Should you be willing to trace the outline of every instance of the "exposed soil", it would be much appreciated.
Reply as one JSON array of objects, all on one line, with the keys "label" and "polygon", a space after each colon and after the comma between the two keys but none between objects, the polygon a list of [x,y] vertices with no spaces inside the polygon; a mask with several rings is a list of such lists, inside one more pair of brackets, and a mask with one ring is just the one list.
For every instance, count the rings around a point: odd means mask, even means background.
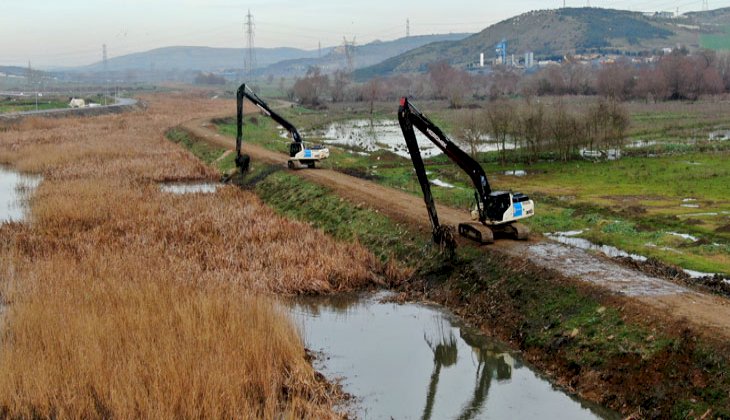
[{"label": "exposed soil", "polygon": [[[605,257],[594,255],[582,250],[553,242],[535,234],[527,241],[500,240],[483,248],[485,252],[500,253],[512,261],[528,263],[556,271],[563,276],[600,286],[615,294],[625,296],[641,303],[647,312],[652,314],[659,310],[664,311],[668,317],[684,322],[697,333],[711,337],[723,336],[730,339],[730,302],[720,297],[704,294],[679,285],[660,276],[646,274]],[[308,180],[327,187],[356,204],[363,204],[382,212],[396,220],[407,223],[425,231],[430,230],[428,215],[423,201],[420,197],[386,187],[342,173],[325,169],[305,169],[291,171]],[[234,139],[217,133],[208,120],[199,119],[185,123],[181,126],[193,135],[213,144],[229,149],[234,148]],[[243,146],[244,152],[251,156],[254,165],[257,161],[281,165],[285,169],[287,157],[279,153],[248,143]],[[468,211],[437,205],[440,220],[445,224],[456,225],[469,219]]]}]

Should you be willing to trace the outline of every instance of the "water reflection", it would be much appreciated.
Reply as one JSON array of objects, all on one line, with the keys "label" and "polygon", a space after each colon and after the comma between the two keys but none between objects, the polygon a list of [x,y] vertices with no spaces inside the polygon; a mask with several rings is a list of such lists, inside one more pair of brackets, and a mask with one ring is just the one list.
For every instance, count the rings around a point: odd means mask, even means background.
[{"label": "water reflection", "polygon": [[615,417],[612,413],[574,399],[553,388],[551,384],[522,364],[518,356],[499,343],[459,323],[456,318],[436,307],[412,304],[399,305],[379,302],[381,295],[360,297],[308,298],[291,303],[292,311],[300,326],[308,348],[323,354],[314,366],[330,378],[341,378],[344,389],[357,397],[358,416],[365,418],[460,419],[489,418],[582,418]]}]

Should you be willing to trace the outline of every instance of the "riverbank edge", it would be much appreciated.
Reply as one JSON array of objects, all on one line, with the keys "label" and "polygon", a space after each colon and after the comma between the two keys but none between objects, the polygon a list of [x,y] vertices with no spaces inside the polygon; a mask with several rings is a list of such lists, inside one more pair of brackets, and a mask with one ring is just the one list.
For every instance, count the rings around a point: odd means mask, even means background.
[{"label": "riverbank edge", "polygon": [[[275,166],[253,164],[250,174],[231,178],[240,187],[253,190],[270,206],[285,216],[307,222],[340,239],[357,240],[385,261],[414,268],[414,273],[406,282],[390,288],[400,293],[399,299],[440,303],[472,324],[512,345],[556,384],[570,392],[635,418],[689,418],[705,416],[730,417],[730,380],[726,374],[730,352],[726,343],[710,339],[658,314],[650,313],[635,300],[619,296],[534,265],[525,260],[510,259],[494,248],[461,247],[453,259],[430,245],[430,233],[392,220],[362,205],[348,202],[326,188],[306,181]],[[210,144],[207,153],[192,151],[209,164],[222,167],[212,156],[223,156],[224,150]],[[183,135],[186,147],[193,143],[198,149],[202,140]],[[179,141],[181,130],[175,129]]]}]

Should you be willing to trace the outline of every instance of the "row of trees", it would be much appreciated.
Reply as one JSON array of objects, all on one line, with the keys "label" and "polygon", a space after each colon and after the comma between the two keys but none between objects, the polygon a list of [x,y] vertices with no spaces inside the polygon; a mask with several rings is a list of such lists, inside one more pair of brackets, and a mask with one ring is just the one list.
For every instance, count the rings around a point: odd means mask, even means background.
[{"label": "row of trees", "polygon": [[504,99],[491,102],[485,109],[465,109],[458,112],[456,135],[474,157],[486,137],[498,144],[502,163],[506,162],[508,150],[513,149],[523,159],[529,162],[534,162],[543,154],[548,153],[566,161],[577,155],[580,149],[601,150],[617,149],[622,146],[629,123],[628,113],[620,102],[610,99],[599,99],[579,108],[570,108],[561,101],[547,104],[538,100],[527,100],[520,104]]},{"label": "row of trees", "polygon": [[702,95],[717,94],[730,91],[730,55],[705,50],[691,55],[684,50],[679,50],[660,58],[654,63],[638,65],[626,59],[611,64],[591,65],[571,60],[559,65],[551,65],[532,74],[525,74],[517,69],[498,67],[488,74],[472,74],[454,67],[443,61],[432,64],[426,74],[398,75],[386,78],[375,78],[363,84],[354,84],[345,70],[339,70],[330,75],[325,74],[317,67],[310,68],[305,76],[296,80],[289,92],[289,97],[309,106],[321,106],[324,102],[393,100],[405,95],[426,99],[446,99],[452,108],[460,108],[474,99],[497,98],[507,96],[599,95],[619,100],[635,99],[652,100],[695,100]]}]

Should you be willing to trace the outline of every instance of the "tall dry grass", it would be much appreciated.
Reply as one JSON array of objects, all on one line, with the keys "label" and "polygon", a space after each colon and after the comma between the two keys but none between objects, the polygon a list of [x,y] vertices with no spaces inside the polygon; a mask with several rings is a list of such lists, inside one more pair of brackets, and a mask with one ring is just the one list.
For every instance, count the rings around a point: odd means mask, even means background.
[{"label": "tall dry grass", "polygon": [[0,161],[45,177],[32,199],[29,223],[0,225],[0,302],[8,303],[0,317],[0,417],[202,417],[213,418],[332,417],[332,389],[320,381],[305,359],[303,345],[290,319],[269,297],[275,293],[326,293],[379,283],[385,270],[374,256],[358,245],[337,242],[307,225],[283,219],[264,206],[255,195],[228,186],[213,194],[176,196],[160,192],[157,183],[166,180],[215,179],[219,175],[164,138],[165,129],[188,119],[230,111],[233,103],[172,95],[149,97],[148,112],[47,122],[38,119],[0,133]]}]

